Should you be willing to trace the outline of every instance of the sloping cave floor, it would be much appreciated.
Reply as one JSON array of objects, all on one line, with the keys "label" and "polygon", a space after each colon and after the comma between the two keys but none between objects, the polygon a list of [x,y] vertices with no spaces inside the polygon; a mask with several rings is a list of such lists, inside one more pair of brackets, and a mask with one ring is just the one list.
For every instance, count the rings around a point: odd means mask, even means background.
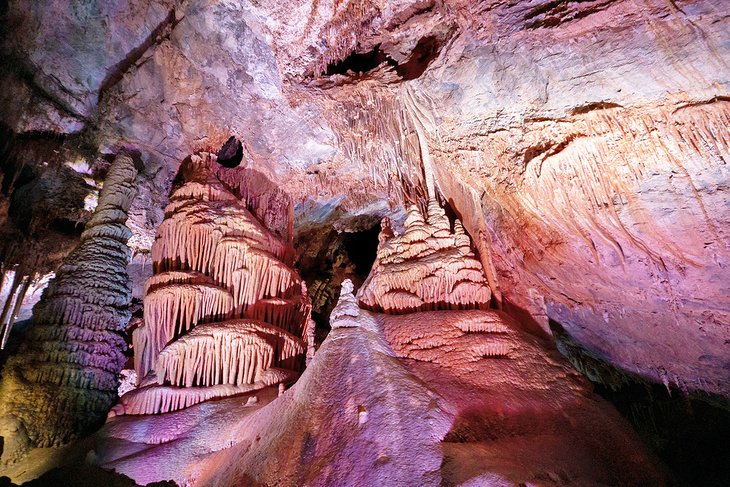
[{"label": "sloping cave floor", "polygon": [[[677,486],[695,486],[726,487],[730,479],[730,452],[725,445],[730,435],[730,404],[724,399],[705,394],[692,395],[675,387],[651,383],[618,370],[609,363],[594,357],[574,343],[558,323],[552,321],[551,325],[561,351],[570,360],[574,367],[591,381],[596,392],[610,402],[630,423],[644,442],[671,471]],[[300,234],[296,246],[299,250],[298,269],[308,285],[313,301],[313,317],[317,325],[317,345],[322,342],[329,331],[328,317],[337,300],[341,282],[349,277],[357,289],[366,278],[375,259],[380,224],[373,224],[370,228],[355,232],[337,232],[331,228],[326,229],[316,228]],[[447,204],[447,211],[452,222],[455,216]],[[591,370],[585,369],[588,363]]]}]

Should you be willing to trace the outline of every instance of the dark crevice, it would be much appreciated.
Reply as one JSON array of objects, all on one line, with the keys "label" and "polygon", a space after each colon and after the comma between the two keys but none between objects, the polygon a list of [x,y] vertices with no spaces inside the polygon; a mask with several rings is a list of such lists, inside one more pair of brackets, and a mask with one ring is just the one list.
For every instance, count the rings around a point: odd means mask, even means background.
[{"label": "dark crevice", "polygon": [[[577,0],[573,1],[561,0],[551,0],[528,11],[522,19],[526,21],[525,28],[532,29],[555,27],[567,22],[581,19],[598,12],[604,9],[614,2],[614,0]],[[587,4],[581,7],[580,4]]]},{"label": "dark crevice", "polygon": [[442,46],[442,41],[434,36],[427,36],[419,40],[407,62],[399,65],[395,64],[395,69],[399,76],[404,80],[411,80],[419,78],[431,63],[438,55]]},{"label": "dark crevice", "polygon": [[525,150],[523,157],[523,162],[526,167],[530,161],[536,158],[545,153],[550,149],[551,145],[546,143],[539,143],[538,145],[529,147]]},{"label": "dark crevice", "polygon": [[552,11],[553,12],[561,10],[565,10],[566,7],[565,4],[568,3],[564,0],[553,0],[537,7],[527,12],[524,17],[524,20],[530,20],[538,16]]},{"label": "dark crevice", "polygon": [[330,76],[338,74],[347,75],[349,71],[358,74],[363,74],[373,70],[384,63],[387,63],[392,66],[396,66],[397,63],[380,50],[380,43],[369,52],[357,53],[353,53],[344,59],[332,64],[328,65],[325,75]]},{"label": "dark crevice", "polygon": [[560,352],[568,358],[575,368],[593,383],[595,392],[613,404],[620,413],[629,421],[646,445],[670,468],[678,485],[726,486],[730,473],[730,451],[726,446],[727,438],[730,438],[730,406],[726,399],[707,393],[687,393],[675,387],[654,383],[617,369],[605,358],[599,357],[580,346],[558,322],[550,320],[550,326]]},{"label": "dark crevice", "polygon": [[40,163],[44,161],[51,161],[57,159],[57,155],[61,147],[67,138],[66,135],[49,132],[28,132],[18,135],[5,125],[0,124],[0,168],[1,190],[3,195],[10,196],[15,189],[28,183],[37,177],[37,173],[41,170]]},{"label": "dark crevice", "polygon": [[243,156],[243,148],[241,142],[232,135],[217,153],[217,162],[224,167],[229,168],[237,167],[241,163]]},{"label": "dark crevice", "polygon": [[378,238],[380,231],[380,225],[376,225],[369,229],[353,233],[346,233],[344,236],[342,246],[349,261],[353,263],[355,267],[355,273],[361,276],[367,277],[375,261],[376,257],[378,242]]},{"label": "dark crevice", "polygon": [[312,301],[312,316],[316,324],[317,343],[321,343],[329,330],[329,316],[339,297],[340,285],[346,279],[350,279],[357,290],[367,277],[375,260],[378,243],[378,237],[381,228],[379,223],[371,222],[363,230],[352,232],[338,232],[330,226],[319,226],[306,231],[300,231],[295,241],[295,247],[298,253],[296,266],[302,278],[306,281],[309,294]]},{"label": "dark crevice", "polygon": [[139,61],[139,60],[153,44],[158,44],[169,37],[173,29],[181,19],[177,19],[175,10],[171,9],[167,16],[148,36],[140,45],[133,49],[122,59],[115,66],[111,67],[98,92],[98,100],[101,100],[105,92],[118,83],[129,69]]},{"label": "dark crevice", "polygon": [[718,102],[730,102],[730,96],[722,95],[718,95],[706,100],[702,100],[694,102],[691,102],[683,104],[677,108],[672,112],[673,114],[679,111],[687,108],[705,105],[709,105]]},{"label": "dark crevice", "polygon": [[79,154],[77,137],[48,132],[31,132],[16,134],[6,126],[0,124],[0,213],[3,217],[0,222],[0,262],[9,267],[17,265],[20,275],[29,275],[36,272],[45,273],[54,269],[62,257],[75,246],[89,214],[84,207],[85,199],[92,189],[82,176],[62,163]]},{"label": "dark crevice", "polygon": [[445,214],[449,220],[450,224],[450,230],[453,234],[455,226],[455,223],[457,220],[462,221],[462,216],[455,207],[452,200],[441,199],[440,202]]},{"label": "dark crevice", "polygon": [[401,80],[411,80],[419,78],[433,61],[437,58],[446,40],[435,36],[427,36],[420,39],[409,56],[407,61],[400,64],[381,50],[380,43],[371,50],[366,52],[354,52],[344,59],[337,62],[329,64],[325,72],[325,76],[342,75],[353,75],[362,76],[384,65],[388,66],[394,70]]},{"label": "dark crevice", "polygon": [[524,168],[533,160],[544,155],[544,158],[551,157],[561,152],[573,142],[577,138],[581,136],[578,134],[569,134],[566,138],[556,143],[544,142],[546,143],[539,143],[538,145],[527,148],[523,156]]},{"label": "dark crevice", "polygon": [[86,226],[81,221],[75,221],[63,218],[59,218],[53,220],[49,223],[47,228],[52,231],[65,235],[72,236],[80,236]]},{"label": "dark crevice", "polygon": [[573,115],[583,114],[591,111],[598,110],[603,110],[613,108],[623,108],[622,105],[610,102],[595,102],[573,108],[570,113]]}]

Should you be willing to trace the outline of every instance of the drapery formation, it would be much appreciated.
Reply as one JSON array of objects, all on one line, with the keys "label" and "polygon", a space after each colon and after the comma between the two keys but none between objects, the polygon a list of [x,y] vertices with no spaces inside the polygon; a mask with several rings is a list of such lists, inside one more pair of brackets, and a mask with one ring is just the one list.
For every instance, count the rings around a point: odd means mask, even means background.
[{"label": "drapery formation", "polygon": [[147,281],[144,305],[144,325],[134,330],[133,339],[136,372],[141,380],[138,388],[124,395],[112,414],[141,414],[162,413],[188,407],[205,400],[239,394],[278,383],[291,381],[303,367],[307,347],[302,338],[308,336],[310,307],[303,282],[292,268],[293,253],[291,246],[265,227],[206,167],[212,156],[203,154],[192,156],[189,180],[173,193],[152,249],[154,275]]}]

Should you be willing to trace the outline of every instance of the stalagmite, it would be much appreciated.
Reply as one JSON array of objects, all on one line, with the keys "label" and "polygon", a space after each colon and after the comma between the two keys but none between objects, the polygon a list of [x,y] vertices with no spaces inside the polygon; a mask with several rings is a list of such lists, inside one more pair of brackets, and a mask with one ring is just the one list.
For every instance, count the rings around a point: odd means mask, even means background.
[{"label": "stalagmite", "polygon": [[[134,331],[133,340],[135,369],[141,385],[123,396],[113,414],[156,414],[184,408],[209,399],[237,395],[291,379],[303,366],[308,347],[302,339],[308,337],[311,308],[302,281],[292,267],[293,250],[272,232],[268,231],[224,185],[207,168],[212,156],[208,154],[193,155],[183,170],[189,180],[172,194],[152,250],[154,275],[147,281],[144,303],[144,324]],[[285,369],[287,373],[273,373],[278,368]]]},{"label": "stalagmite", "polygon": [[80,243],[64,260],[33,312],[32,323],[18,352],[8,360],[0,387],[0,435],[5,438],[4,460],[12,460],[23,453],[24,447],[44,447],[66,443],[99,425],[115,401],[119,373],[126,359],[124,353],[126,347],[123,334],[130,317],[128,307],[131,297],[130,283],[126,271],[130,252],[126,243],[132,233],[125,225],[129,208],[136,193],[135,181],[137,170],[131,156],[123,154],[116,157],[110,168],[95,211],[82,234]]},{"label": "stalagmite", "polygon": [[361,305],[367,309],[395,314],[426,310],[488,308],[491,295],[481,264],[471,249],[470,242],[460,222],[455,221],[454,232],[450,232],[450,221],[443,210],[433,198],[428,204],[427,219],[423,216],[416,206],[409,207],[406,218],[404,234],[394,235],[388,223],[384,223],[377,254],[377,258],[370,275],[358,292],[358,298]]}]

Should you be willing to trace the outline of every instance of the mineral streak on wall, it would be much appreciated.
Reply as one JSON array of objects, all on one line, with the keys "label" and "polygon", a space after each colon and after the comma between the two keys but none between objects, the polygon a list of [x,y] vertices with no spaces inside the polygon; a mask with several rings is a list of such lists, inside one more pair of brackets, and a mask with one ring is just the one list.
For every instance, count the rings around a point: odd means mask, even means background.
[{"label": "mineral streak on wall", "polygon": [[303,282],[292,268],[292,248],[268,230],[246,209],[246,205],[214,176],[209,167],[216,157],[203,153],[191,158],[190,166],[182,170],[192,173],[189,180],[173,193],[152,251],[154,274],[147,282],[144,309],[145,324],[134,331],[135,370],[141,381],[139,387],[124,395],[113,411],[113,415],[162,413],[185,408],[206,400],[240,394],[279,383],[292,381],[303,366],[307,347],[302,338],[308,336],[310,307]]},{"label": "mineral streak on wall", "polygon": [[126,243],[132,233],[125,225],[129,208],[136,193],[135,180],[138,171],[130,155],[119,154],[111,165],[96,209],[82,234],[80,243],[64,260],[33,312],[32,324],[17,354],[9,358],[0,381],[0,435],[4,439],[3,460],[11,460],[29,447],[45,447],[64,444],[99,426],[116,399],[119,373],[125,361],[126,346],[123,334],[130,317],[130,282],[126,272],[130,252]]}]

